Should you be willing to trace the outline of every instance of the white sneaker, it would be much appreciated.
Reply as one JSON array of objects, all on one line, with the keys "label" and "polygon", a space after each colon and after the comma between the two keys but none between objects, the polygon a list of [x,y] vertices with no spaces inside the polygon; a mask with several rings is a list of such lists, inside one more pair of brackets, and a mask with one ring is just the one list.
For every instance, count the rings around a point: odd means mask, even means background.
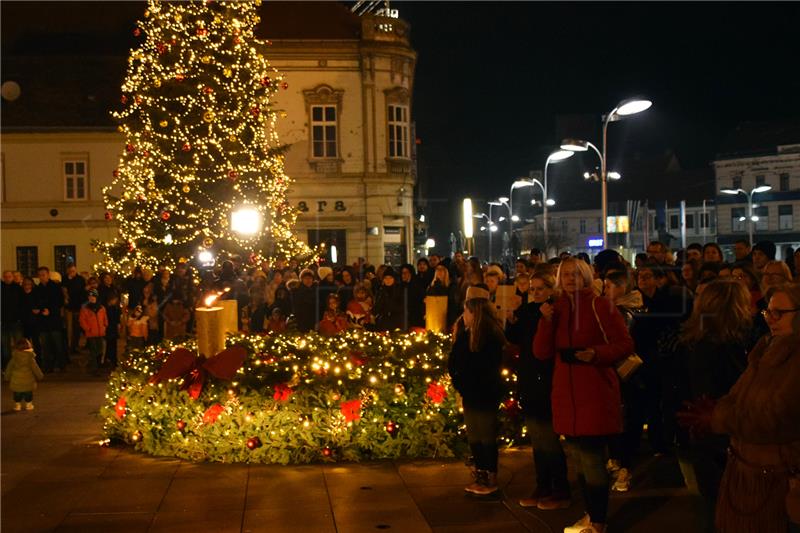
[{"label": "white sneaker", "polygon": [[564,533],[581,533],[588,528],[591,528],[591,524],[589,516],[587,512],[583,517],[572,525],[564,528]]},{"label": "white sneaker", "polygon": [[16,411],[20,411],[22,407],[21,408],[21,403],[17,402],[16,404],[15,402],[14,410]]},{"label": "white sneaker", "polygon": [[26,405],[26,410],[34,410],[34,404],[30,402],[29,401]]},{"label": "white sneaker", "polygon": [[612,486],[612,490],[618,492],[627,492],[630,488],[631,480],[632,476],[627,468],[622,468],[618,471],[616,479]]}]

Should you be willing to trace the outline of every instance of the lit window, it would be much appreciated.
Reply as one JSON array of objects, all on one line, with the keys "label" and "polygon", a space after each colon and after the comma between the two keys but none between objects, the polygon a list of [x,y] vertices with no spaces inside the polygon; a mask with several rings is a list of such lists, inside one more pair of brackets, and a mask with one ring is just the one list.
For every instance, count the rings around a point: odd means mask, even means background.
[{"label": "lit window", "polygon": [[733,232],[742,232],[746,231],[747,227],[746,216],[746,209],[742,207],[736,208],[731,208],[731,224]]},{"label": "lit window", "polygon": [[389,146],[389,157],[409,158],[409,126],[408,107],[404,105],[388,105],[388,124]]},{"label": "lit window", "polygon": [[312,152],[313,157],[318,158],[333,158],[337,157],[337,115],[336,106],[332,105],[313,105],[311,109]]},{"label": "lit window", "polygon": [[753,211],[754,215],[758,217],[758,219],[755,223],[755,229],[759,231],[765,231],[769,229],[769,209],[766,205],[762,207],[756,207]]},{"label": "lit window", "polygon": [[87,199],[87,169],[88,165],[86,159],[69,159],[63,161],[64,197],[65,200],[83,200]]}]

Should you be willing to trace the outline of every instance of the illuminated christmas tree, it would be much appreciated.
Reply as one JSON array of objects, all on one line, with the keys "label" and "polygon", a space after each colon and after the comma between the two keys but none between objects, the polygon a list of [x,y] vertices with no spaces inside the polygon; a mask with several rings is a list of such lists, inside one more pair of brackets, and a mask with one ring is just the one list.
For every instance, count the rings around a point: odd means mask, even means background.
[{"label": "illuminated christmas tree", "polygon": [[237,255],[253,262],[280,254],[310,259],[312,251],[292,234],[297,212],[285,199],[290,180],[284,173],[283,149],[275,131],[277,114],[271,103],[275,92],[289,86],[260,53],[267,44],[254,38],[254,27],[258,23],[257,2],[221,1],[164,2],[152,0],[133,34],[143,42],[131,54],[121,97],[122,110],[114,114],[127,141],[111,186],[105,189],[106,219],[119,224],[119,234],[114,242],[94,243],[107,259],[97,267],[126,272],[136,265],[155,267],[159,263],[173,264],[199,256],[206,250],[215,258]]}]

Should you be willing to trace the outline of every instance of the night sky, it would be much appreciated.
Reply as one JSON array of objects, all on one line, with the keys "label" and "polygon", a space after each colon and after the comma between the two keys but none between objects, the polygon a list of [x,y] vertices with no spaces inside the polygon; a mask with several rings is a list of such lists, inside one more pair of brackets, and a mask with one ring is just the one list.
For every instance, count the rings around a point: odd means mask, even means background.
[{"label": "night sky", "polygon": [[[582,129],[573,133],[599,143],[600,116],[629,95],[645,95],[654,101],[653,109],[609,128],[609,169],[631,157],[649,157],[673,149],[684,169],[707,168],[724,137],[743,121],[800,118],[800,3],[612,3],[391,2],[411,27],[412,44],[418,53],[413,112],[419,140],[420,171],[431,224],[431,236],[444,245],[450,231],[460,226],[460,199],[466,196],[483,201],[507,194],[512,180],[543,167],[546,155],[557,146],[557,117],[583,115]],[[58,52],[88,50],[95,54],[125,55],[134,42],[129,27],[141,14],[144,2],[86,2],[58,11],[30,1],[25,9],[7,9],[15,4],[3,2],[3,55],[20,53],[20,45],[7,47],[25,29],[57,27],[62,36],[57,43],[25,42],[23,47],[28,54],[56,47]],[[599,207],[599,185],[584,185],[580,176],[596,162],[587,155],[550,167],[550,189],[559,206],[588,202],[587,207]],[[623,193],[626,186],[624,178],[609,188]],[[658,186],[653,186],[653,201],[658,198]],[[518,191],[518,195],[530,198],[530,191]]]},{"label": "night sky", "polygon": [[[412,43],[419,54],[414,95],[414,112],[420,144],[420,170],[433,206],[456,196],[485,200],[507,194],[512,180],[542,166],[548,153],[557,146],[556,116],[586,113],[595,130],[592,141],[600,145],[600,115],[611,110],[618,101],[632,95],[646,95],[655,102],[650,111],[609,127],[609,169],[620,157],[647,156],[674,149],[684,170],[708,166],[723,138],[742,121],[800,118],[800,3],[471,3],[391,2],[411,25]],[[549,168],[551,196],[563,199],[584,170],[594,166],[595,160],[585,155]],[[449,231],[460,224],[459,202],[451,202],[449,209],[430,209],[431,233],[443,244]],[[595,192],[589,207],[599,206],[599,187]],[[612,187],[624,187],[624,179]]]}]

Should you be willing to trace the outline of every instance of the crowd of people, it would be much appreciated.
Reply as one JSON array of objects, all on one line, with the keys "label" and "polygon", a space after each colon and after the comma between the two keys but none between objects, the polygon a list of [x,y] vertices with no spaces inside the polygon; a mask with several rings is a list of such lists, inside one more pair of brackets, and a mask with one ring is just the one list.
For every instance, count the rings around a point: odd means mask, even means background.
[{"label": "crowd of people", "polygon": [[[517,376],[515,395],[524,414],[536,466],[535,490],[519,505],[547,510],[567,508],[572,502],[564,443],[573,451],[587,516],[564,531],[590,533],[605,531],[610,490],[626,492],[635,481],[631,472],[645,450],[653,455],[676,454],[688,480],[697,480],[697,488],[715,507],[719,531],[785,531],[796,523],[800,489],[800,285],[793,282],[800,273],[800,250],[780,262],[773,243],[737,241],[734,260],[728,263],[717,243],[693,244],[673,254],[663,243],[653,242],[629,264],[614,250],[547,258],[536,249],[509,267],[456,253],[451,258],[432,255],[398,267],[369,265],[363,258],[348,266],[313,265],[302,269],[296,260],[283,258],[253,266],[224,260],[217,269],[196,271],[184,262],[172,270],[136,268],[129,277],[81,272],[72,264],[62,276],[41,266],[35,280],[10,271],[2,273],[2,365],[18,375],[14,388],[16,405],[32,401],[28,374],[63,372],[75,354],[88,352],[87,372],[117,365],[119,346],[125,351],[192,334],[194,309],[209,295],[238,300],[241,331],[265,334],[297,331],[333,335],[352,328],[385,331],[425,328],[427,296],[447,297],[446,328],[454,334],[448,370],[461,397],[476,480],[465,489],[480,496],[497,492],[497,407],[505,391],[500,369],[513,368]],[[513,286],[516,306],[499,306],[500,286]],[[638,359],[633,372],[621,376],[616,367],[631,358]]]}]

